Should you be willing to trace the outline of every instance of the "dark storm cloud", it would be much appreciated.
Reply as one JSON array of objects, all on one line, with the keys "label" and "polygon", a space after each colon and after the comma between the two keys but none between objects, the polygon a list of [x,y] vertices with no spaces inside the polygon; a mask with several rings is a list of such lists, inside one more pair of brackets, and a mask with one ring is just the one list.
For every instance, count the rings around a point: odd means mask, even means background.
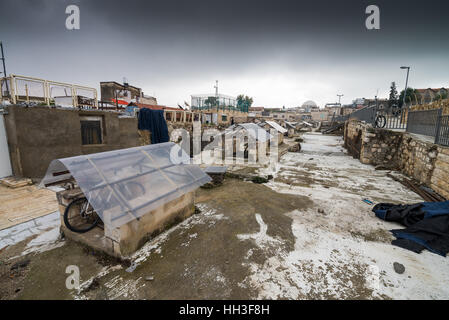
[{"label": "dark storm cloud", "polygon": [[[248,92],[255,96],[256,103],[264,105],[298,105],[305,96],[323,103],[333,99],[338,90],[344,91],[348,100],[358,95],[363,96],[373,95],[378,87],[383,94],[391,81],[402,81],[402,74],[397,66],[403,63],[415,65],[415,84],[426,87],[434,85],[449,85],[449,81],[445,79],[449,66],[447,61],[449,24],[446,16],[449,9],[449,1],[414,1],[398,0],[366,1],[362,0],[266,1],[233,1],[175,0],[162,1],[74,0],[68,1],[46,0],[3,0],[0,4],[0,36],[7,48],[9,71],[96,86],[102,80],[119,80],[125,75],[133,83],[158,96],[161,103],[173,104],[188,99],[189,94],[211,90],[213,80],[219,79],[229,94]],[[81,11],[81,28],[78,32],[65,30],[65,7],[70,4],[78,4]],[[381,12],[381,30],[369,31],[365,28],[365,8],[371,4],[379,5]]]},{"label": "dark storm cloud", "polygon": [[382,32],[377,32],[381,40],[409,40],[413,37],[420,36],[424,42],[440,39],[449,28],[447,13],[449,9],[449,1],[421,1],[399,0],[368,1],[354,0],[331,1],[327,0],[301,1],[290,1],[280,0],[274,1],[258,0],[234,1],[207,1],[203,0],[181,1],[177,0],[159,1],[113,1],[96,1],[82,2],[100,18],[104,18],[114,28],[142,35],[156,31],[169,34],[173,31],[178,31],[177,37],[195,37],[199,34],[212,34],[218,39],[238,41],[242,44],[252,41],[249,35],[259,40],[264,38],[278,42],[295,39],[312,39],[316,37],[350,44],[356,41],[370,40],[364,27],[365,9],[369,4],[376,4],[381,8],[382,18]]}]

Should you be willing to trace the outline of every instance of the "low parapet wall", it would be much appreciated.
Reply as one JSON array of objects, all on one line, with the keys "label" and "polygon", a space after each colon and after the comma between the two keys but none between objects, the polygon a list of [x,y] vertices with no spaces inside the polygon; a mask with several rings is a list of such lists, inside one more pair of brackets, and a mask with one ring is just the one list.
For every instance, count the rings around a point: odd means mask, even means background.
[{"label": "low parapet wall", "polygon": [[345,146],[350,154],[357,158],[363,163],[400,171],[408,176],[413,178],[428,186],[449,200],[449,148],[437,145],[421,137],[404,132],[398,132],[389,130],[374,128],[369,124],[356,120],[348,120],[345,125],[344,136]]}]

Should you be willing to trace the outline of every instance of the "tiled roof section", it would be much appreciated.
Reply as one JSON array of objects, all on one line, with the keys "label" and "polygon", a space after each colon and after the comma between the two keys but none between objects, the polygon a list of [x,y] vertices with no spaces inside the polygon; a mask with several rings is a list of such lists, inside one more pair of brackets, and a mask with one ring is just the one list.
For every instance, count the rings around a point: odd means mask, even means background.
[{"label": "tiled roof section", "polygon": [[441,91],[439,90],[444,90],[448,91],[449,89],[449,88],[428,88],[426,89],[415,89],[416,91],[420,93],[424,93],[428,91],[439,92]]}]

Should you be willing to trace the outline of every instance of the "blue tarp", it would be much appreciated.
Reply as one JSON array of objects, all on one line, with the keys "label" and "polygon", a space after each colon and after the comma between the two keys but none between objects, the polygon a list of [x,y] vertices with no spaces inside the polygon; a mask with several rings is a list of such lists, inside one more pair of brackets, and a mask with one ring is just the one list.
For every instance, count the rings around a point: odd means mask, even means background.
[{"label": "blue tarp", "polygon": [[164,114],[163,110],[154,110],[146,108],[142,108],[139,112],[138,121],[138,130],[149,130],[151,133],[152,144],[162,143],[169,142],[168,128],[167,127],[166,121],[164,118]]}]

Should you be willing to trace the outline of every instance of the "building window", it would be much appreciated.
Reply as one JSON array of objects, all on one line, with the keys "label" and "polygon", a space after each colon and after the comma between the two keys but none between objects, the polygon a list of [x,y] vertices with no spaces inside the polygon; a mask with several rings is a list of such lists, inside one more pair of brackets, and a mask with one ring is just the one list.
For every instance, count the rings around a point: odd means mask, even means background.
[{"label": "building window", "polygon": [[103,132],[102,117],[80,117],[81,126],[81,130],[82,144],[85,145],[92,145],[103,144]]},{"label": "building window", "polygon": [[227,121],[227,115],[222,115],[222,121],[225,122]]}]

